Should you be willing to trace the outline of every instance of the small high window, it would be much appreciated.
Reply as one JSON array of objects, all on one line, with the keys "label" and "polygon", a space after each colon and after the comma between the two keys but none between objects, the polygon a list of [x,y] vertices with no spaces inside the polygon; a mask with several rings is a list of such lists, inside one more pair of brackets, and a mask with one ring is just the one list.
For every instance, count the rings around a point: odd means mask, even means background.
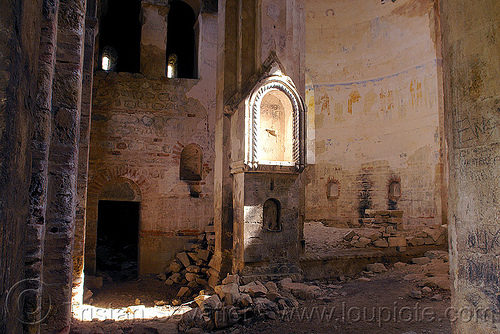
[{"label": "small high window", "polygon": [[180,0],[174,0],[170,2],[170,8],[168,16],[167,35],[167,45],[166,49],[167,59],[167,77],[172,78],[196,78],[197,75],[196,70],[197,57],[196,36],[195,28],[197,21],[195,13],[191,6]]},{"label": "small high window", "polygon": [[140,0],[104,0],[102,4],[102,14],[100,22],[99,41],[99,45],[100,69],[107,71],[127,72],[136,73],[140,71],[140,50],[141,28],[140,18],[141,4]]}]

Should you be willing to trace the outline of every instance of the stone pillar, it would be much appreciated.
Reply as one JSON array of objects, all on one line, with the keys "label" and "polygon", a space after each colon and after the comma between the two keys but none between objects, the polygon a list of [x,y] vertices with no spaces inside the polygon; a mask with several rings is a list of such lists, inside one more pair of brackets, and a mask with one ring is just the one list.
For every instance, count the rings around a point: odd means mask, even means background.
[{"label": "stone pillar", "polygon": [[[442,18],[444,73],[445,123],[449,156],[450,177],[449,200],[450,270],[452,285],[452,304],[456,311],[457,321],[453,323],[455,333],[498,333],[500,317],[500,243],[498,237],[500,233],[500,206],[498,202],[500,195],[500,134],[499,130],[500,118],[500,41],[499,37],[500,15],[500,1],[488,0],[471,3],[455,0],[441,1]],[[495,320],[491,319],[495,312]]]},{"label": "stone pillar", "polygon": [[90,147],[90,134],[92,103],[93,75],[94,71],[94,49],[97,23],[96,12],[97,5],[95,0],[88,0],[87,5],[85,23],[85,38],[83,68],[82,107],[81,111],[79,149],[77,188],[77,198],[75,222],[75,237],[73,251],[73,280],[72,303],[74,307],[83,304],[83,279],[85,240],[86,212],[88,177],[89,151]]},{"label": "stone pillar", "polygon": [[0,333],[21,333],[24,319],[22,312],[23,306],[18,299],[25,288],[25,282],[26,228],[29,215],[29,193],[31,158],[31,134],[33,130],[33,117],[37,83],[39,54],[42,1],[17,1],[0,1],[0,171],[0,295]]},{"label": "stone pillar", "polygon": [[[303,25],[304,27],[303,0],[282,2],[262,0],[249,1],[237,0],[219,1],[219,29],[216,132],[215,201],[216,253],[221,260],[221,278],[229,271],[241,272],[243,260],[242,210],[248,201],[252,190],[249,181],[253,177],[240,175],[245,153],[246,138],[244,101],[263,77],[270,74],[271,64],[274,60],[283,65],[282,70],[292,74],[292,80],[297,83],[298,90],[302,96],[304,92],[303,68],[305,51]],[[294,206],[298,210],[296,219],[303,216],[303,188],[299,179],[297,190],[298,201]],[[300,226],[293,234],[301,235]],[[244,193],[243,188],[247,188],[246,197],[242,198]],[[297,257],[298,253],[294,248],[291,252]],[[285,178],[277,177],[279,184]],[[241,255],[235,257],[236,252]]]},{"label": "stone pillar", "polygon": [[44,331],[49,332],[61,333],[69,331],[71,316],[72,258],[73,244],[75,229],[75,213],[77,193],[77,187],[78,150],[79,144],[83,62],[83,53],[85,34],[85,24],[86,0],[67,0],[59,2],[57,48],[52,106],[53,119],[49,158],[49,169],[47,201],[47,216],[44,246],[43,270],[44,294],[50,296],[50,305],[44,305],[44,308],[51,307],[52,311],[43,326]]},{"label": "stone pillar", "polygon": [[43,321],[44,315],[36,311],[41,306],[43,261],[43,245],[45,234],[47,190],[48,182],[48,160],[50,147],[51,127],[52,92],[56,51],[58,12],[59,1],[44,1],[43,6],[38,75],[33,128],[33,136],[31,146],[32,153],[31,170],[31,180],[29,194],[30,198],[29,213],[26,232],[27,248],[25,263],[26,288],[32,289],[38,293],[27,296],[24,307],[25,331],[29,333],[39,333],[39,322]]}]

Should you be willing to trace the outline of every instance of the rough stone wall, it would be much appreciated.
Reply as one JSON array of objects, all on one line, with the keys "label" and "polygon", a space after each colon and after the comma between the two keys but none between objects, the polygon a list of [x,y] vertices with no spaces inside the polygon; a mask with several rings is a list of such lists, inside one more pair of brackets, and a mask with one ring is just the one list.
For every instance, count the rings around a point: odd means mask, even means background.
[{"label": "rough stone wall", "polygon": [[[438,26],[433,0],[404,0],[382,3],[376,0],[350,1],[306,1],[307,67],[307,99],[309,131],[315,130],[315,135],[309,135],[310,141],[315,140],[315,148],[309,148],[308,153],[315,153],[315,160],[308,170],[308,185],[306,191],[306,219],[321,220],[337,225],[355,224],[367,208],[383,210],[388,208],[388,187],[393,180],[401,183],[401,197],[397,203],[397,209],[404,210],[405,225],[429,225],[442,223],[443,146],[440,119],[442,112],[438,74],[440,70],[439,44],[436,39]],[[339,197],[327,198],[327,189],[330,183],[338,183]]]},{"label": "rough stone wall", "polygon": [[[95,248],[97,228],[97,204],[103,187],[112,183],[121,177],[129,178],[139,186],[142,200],[140,217],[139,264],[140,274],[160,272],[183,246],[188,236],[198,235],[213,219],[213,193],[215,88],[215,54],[217,39],[216,15],[203,12],[199,17],[200,34],[199,53],[199,79],[169,79],[158,74],[147,76],[141,74],[97,72],[94,78],[94,86],[90,153],[88,202],[87,207],[86,268],[91,273],[95,271]],[[183,148],[192,143],[201,146],[203,153],[203,173],[201,181],[180,181],[180,155]],[[190,197],[193,188],[201,192],[198,197]],[[143,26],[143,41],[147,34]],[[164,74],[165,63],[160,67]],[[140,58],[152,56],[145,53]]]},{"label": "rough stone wall", "polygon": [[[500,305],[500,274],[499,209],[498,202],[499,190],[500,134],[498,126],[500,122],[500,83],[498,79],[500,75],[500,43],[498,35],[500,24],[500,2],[493,0],[489,0],[467,4],[460,1],[452,0],[441,2],[442,9],[445,101],[447,142],[450,153],[449,165],[450,169],[449,211],[450,233],[450,272],[453,283],[452,287],[453,305],[457,310],[472,310],[473,317],[471,321],[467,321],[468,317],[461,317],[454,324],[454,333],[498,333]],[[491,311],[495,312],[496,321],[492,321]],[[489,310],[487,314],[489,318],[484,319],[485,310]]]},{"label": "rough stone wall", "polygon": [[[0,333],[17,333],[22,331],[22,324],[16,317],[22,317],[17,308],[24,306],[17,304],[18,291],[14,285],[24,278],[24,267],[26,223],[28,219],[30,172],[31,163],[30,136],[33,119],[32,114],[36,91],[36,80],[32,80],[38,73],[38,58],[42,5],[42,1],[2,1],[0,5],[0,72],[0,220],[0,287],[1,291],[0,306]],[[8,295],[13,302],[6,305]]]}]

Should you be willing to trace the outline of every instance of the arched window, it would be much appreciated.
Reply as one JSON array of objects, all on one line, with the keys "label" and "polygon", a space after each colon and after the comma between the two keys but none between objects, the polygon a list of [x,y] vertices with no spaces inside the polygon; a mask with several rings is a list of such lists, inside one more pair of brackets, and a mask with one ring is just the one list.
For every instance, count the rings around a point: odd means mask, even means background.
[{"label": "arched window", "polygon": [[180,158],[180,179],[190,181],[197,181],[202,180],[202,175],[203,155],[201,147],[195,144],[189,144],[182,150]]},{"label": "arched window", "polygon": [[99,65],[102,70],[111,71],[136,73],[140,71],[140,50],[141,28],[140,18],[141,4],[140,0],[104,0],[102,4],[102,14],[100,22],[99,39],[99,54],[100,60]]},{"label": "arched window", "polygon": [[[197,55],[195,26],[197,22],[197,17],[192,7],[183,1],[179,0],[174,0],[170,2],[170,8],[168,16],[167,35],[167,45],[166,49],[167,59],[167,77],[190,78],[196,78],[197,75],[196,70]],[[170,67],[176,57],[176,72]]]}]

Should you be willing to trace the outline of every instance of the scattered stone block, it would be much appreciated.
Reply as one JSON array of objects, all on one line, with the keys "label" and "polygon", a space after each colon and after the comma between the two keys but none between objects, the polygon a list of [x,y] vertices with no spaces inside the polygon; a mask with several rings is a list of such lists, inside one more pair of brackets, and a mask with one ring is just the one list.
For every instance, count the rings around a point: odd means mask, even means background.
[{"label": "scattered stone block", "polygon": [[195,273],[187,273],[186,272],[185,277],[188,282],[192,282],[196,280],[197,276]]},{"label": "scattered stone block", "polygon": [[229,275],[229,273],[225,279],[223,279],[222,284],[230,284],[232,283],[239,284],[239,275]]},{"label": "scattered stone block", "polygon": [[351,241],[356,234],[353,230],[351,230],[342,238],[347,241]]},{"label": "scattered stone block", "polygon": [[438,240],[442,233],[440,229],[430,228],[426,228],[422,230],[428,235],[428,236],[432,238],[434,242]]},{"label": "scattered stone block", "polygon": [[265,286],[268,290],[268,291],[273,292],[278,292],[278,288],[276,284],[274,282],[270,281],[266,283]]},{"label": "scattered stone block", "polygon": [[175,283],[180,283],[182,279],[182,275],[179,273],[174,273],[168,278],[171,280]]},{"label": "scattered stone block", "polygon": [[190,293],[190,289],[187,287],[181,287],[178,292],[176,296],[177,298],[181,298],[189,295]]},{"label": "scattered stone block", "polygon": [[191,263],[189,257],[186,252],[181,252],[176,255],[177,259],[181,262],[184,267],[188,267]]},{"label": "scattered stone block", "polygon": [[200,267],[195,265],[190,265],[186,267],[186,271],[189,273],[199,273],[200,271]]},{"label": "scattered stone block", "polygon": [[389,237],[388,240],[389,247],[406,247],[406,241],[405,237],[399,236],[401,237]]},{"label": "scattered stone block", "polygon": [[364,248],[369,245],[372,241],[371,239],[364,237],[362,237],[354,243],[353,246],[357,248]]},{"label": "scattered stone block", "polygon": [[413,291],[411,291],[410,296],[411,298],[416,299],[421,299],[422,297],[422,292],[417,290]]},{"label": "scattered stone block", "polygon": [[384,264],[380,263],[374,263],[372,264],[368,264],[367,266],[367,270],[371,271],[375,273],[381,273],[387,271],[387,269]]},{"label": "scattered stone block", "polygon": [[390,246],[385,238],[380,238],[382,239],[375,240],[373,243],[374,246],[380,248],[386,248]]},{"label": "scattered stone block", "polygon": [[398,270],[400,270],[408,266],[408,264],[406,263],[401,262],[397,262],[394,264],[394,268]]},{"label": "scattered stone block", "polygon": [[197,254],[198,258],[205,261],[208,261],[210,257],[211,252],[207,250],[203,249],[200,249]]},{"label": "scattered stone block", "polygon": [[179,262],[175,260],[173,261],[172,261],[169,267],[169,268],[171,271],[172,272],[177,273],[183,270],[183,265]]},{"label": "scattered stone block", "polygon": [[222,309],[223,305],[218,295],[216,294],[215,294],[203,300],[200,305],[200,309],[205,312],[205,311],[212,310],[217,310]]}]

